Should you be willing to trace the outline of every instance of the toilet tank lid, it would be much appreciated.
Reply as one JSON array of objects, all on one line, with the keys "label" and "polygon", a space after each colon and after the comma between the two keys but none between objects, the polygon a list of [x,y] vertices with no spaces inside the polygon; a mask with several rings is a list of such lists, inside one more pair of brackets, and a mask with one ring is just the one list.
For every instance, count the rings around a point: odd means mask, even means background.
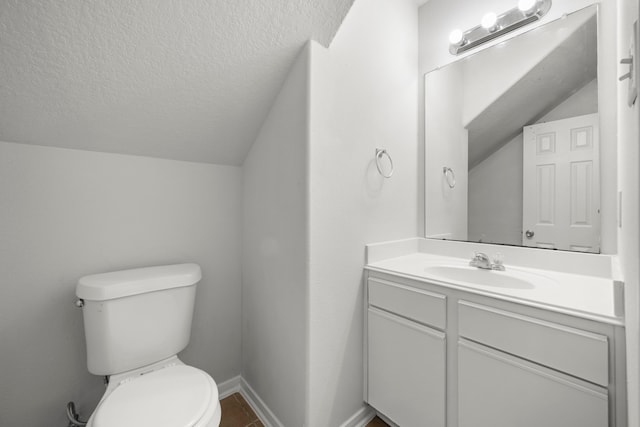
[{"label": "toilet tank lid", "polygon": [[161,290],[195,285],[201,278],[201,270],[198,264],[192,263],[180,264],[139,268],[85,276],[79,279],[76,289],[76,294],[79,298],[92,301],[101,301]]}]

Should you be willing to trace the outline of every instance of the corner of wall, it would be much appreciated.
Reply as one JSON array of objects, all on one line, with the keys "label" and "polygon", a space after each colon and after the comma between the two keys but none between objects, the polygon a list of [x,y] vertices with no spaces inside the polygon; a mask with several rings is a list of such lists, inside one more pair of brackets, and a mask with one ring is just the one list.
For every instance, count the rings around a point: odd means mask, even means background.
[{"label": "corner of wall", "polygon": [[308,254],[308,177],[309,43],[302,48],[273,104],[243,165],[244,188],[242,278],[242,375],[246,382],[285,425],[303,425],[306,409],[307,312]]}]

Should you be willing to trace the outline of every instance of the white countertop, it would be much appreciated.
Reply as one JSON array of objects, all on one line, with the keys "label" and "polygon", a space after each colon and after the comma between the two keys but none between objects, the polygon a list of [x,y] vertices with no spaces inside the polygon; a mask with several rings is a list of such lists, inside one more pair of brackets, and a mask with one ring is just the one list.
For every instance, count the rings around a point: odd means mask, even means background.
[{"label": "white countertop", "polygon": [[470,260],[462,257],[444,256],[432,253],[418,252],[399,254],[392,251],[386,255],[400,255],[382,259],[378,257],[369,257],[369,263],[365,266],[366,270],[381,272],[500,299],[524,304],[553,311],[616,325],[624,325],[622,283],[614,278],[595,275],[577,274],[573,272],[558,271],[514,265],[510,265],[505,258],[506,272],[478,270],[478,274],[506,275],[523,278],[534,286],[498,286],[451,279],[438,274],[433,274],[428,267],[439,266],[454,266],[458,268],[466,268]]}]

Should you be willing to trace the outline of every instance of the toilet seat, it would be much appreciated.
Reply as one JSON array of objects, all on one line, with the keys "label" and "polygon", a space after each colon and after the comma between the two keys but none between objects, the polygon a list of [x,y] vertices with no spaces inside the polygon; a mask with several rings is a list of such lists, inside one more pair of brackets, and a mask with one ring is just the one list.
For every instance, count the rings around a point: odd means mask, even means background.
[{"label": "toilet seat", "polygon": [[92,417],[92,427],[196,427],[208,426],[212,420],[220,415],[217,386],[211,377],[203,371],[187,365],[178,365],[164,368],[123,380],[101,402]]}]

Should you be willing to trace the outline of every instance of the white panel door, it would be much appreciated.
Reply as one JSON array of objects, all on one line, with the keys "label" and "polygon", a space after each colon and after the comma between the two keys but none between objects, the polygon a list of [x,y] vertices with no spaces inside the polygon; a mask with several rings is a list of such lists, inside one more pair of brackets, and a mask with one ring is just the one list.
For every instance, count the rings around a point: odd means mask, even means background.
[{"label": "white panel door", "polygon": [[375,308],[368,308],[368,403],[377,410],[402,427],[445,427],[445,408],[446,380],[445,356],[446,350],[444,333],[429,328]]},{"label": "white panel door", "polygon": [[609,426],[608,415],[608,398],[607,389],[577,379],[471,342],[462,340],[458,345],[458,412],[459,420],[458,427],[605,427]]},{"label": "white panel door", "polygon": [[591,114],[567,119],[531,125],[523,128],[524,143],[523,152],[523,246],[590,252],[600,252],[600,242],[599,137],[598,114]]}]

